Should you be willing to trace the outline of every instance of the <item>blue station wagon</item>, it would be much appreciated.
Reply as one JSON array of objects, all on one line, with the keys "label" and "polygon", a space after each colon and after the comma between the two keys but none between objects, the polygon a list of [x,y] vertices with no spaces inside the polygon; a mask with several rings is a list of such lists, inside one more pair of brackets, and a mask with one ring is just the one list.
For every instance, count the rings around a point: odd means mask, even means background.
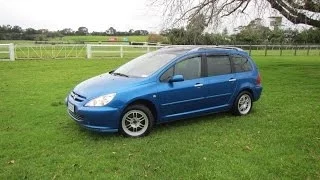
[{"label": "blue station wagon", "polygon": [[253,102],[259,99],[262,91],[261,78],[256,65],[246,52],[238,48],[226,47],[186,46],[172,46],[148,53],[132,60],[113,71],[91,78],[77,85],[67,97],[66,100],[68,114],[78,123],[82,126],[88,129],[101,132],[122,132],[125,136],[136,137],[147,135],[155,124],[200,116],[212,113],[231,111],[236,115],[245,115],[249,113],[253,106]]}]

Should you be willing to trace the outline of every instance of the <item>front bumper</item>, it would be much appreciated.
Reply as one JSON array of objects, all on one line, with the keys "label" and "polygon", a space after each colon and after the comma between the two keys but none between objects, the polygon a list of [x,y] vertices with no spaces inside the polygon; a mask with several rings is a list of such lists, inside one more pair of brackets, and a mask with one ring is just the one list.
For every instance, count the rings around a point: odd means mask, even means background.
[{"label": "front bumper", "polygon": [[71,98],[67,98],[67,100],[66,104],[70,103],[74,105],[74,112],[67,110],[68,113],[70,117],[80,125],[85,128],[92,131],[103,132],[116,132],[118,131],[119,123],[121,115],[120,110],[117,108],[107,107],[87,107],[83,106],[83,103],[80,103],[76,101]]}]

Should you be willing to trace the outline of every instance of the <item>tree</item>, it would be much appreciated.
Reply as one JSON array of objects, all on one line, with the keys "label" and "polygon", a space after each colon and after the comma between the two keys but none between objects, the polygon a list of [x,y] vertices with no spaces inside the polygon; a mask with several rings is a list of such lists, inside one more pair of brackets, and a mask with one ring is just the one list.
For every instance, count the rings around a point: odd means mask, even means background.
[{"label": "tree", "polygon": [[189,41],[188,45],[189,44],[199,44],[196,42],[199,42],[199,39],[204,30],[206,26],[205,25],[205,18],[203,14],[199,14],[190,19],[190,20],[187,26],[187,33],[190,37],[189,36],[189,40],[192,40],[192,42]]},{"label": "tree", "polygon": [[115,28],[111,27],[105,32],[110,35],[115,35],[117,31],[116,30]]},{"label": "tree", "polygon": [[70,28],[65,28],[59,31],[62,35],[73,35],[74,33],[74,31]]},{"label": "tree", "polygon": [[130,29],[129,32],[129,34],[133,34],[134,33],[134,29]]},{"label": "tree", "polygon": [[167,31],[162,33],[165,33],[162,35],[166,35],[168,39],[171,44],[179,45],[183,45],[187,44],[186,31],[184,28],[172,28],[174,29],[165,30]]},{"label": "tree", "polygon": [[167,0],[151,0],[153,1],[152,5],[156,5],[160,6],[164,5],[164,14],[169,22],[175,23],[191,19],[199,14],[203,14],[205,17],[205,22],[206,26],[213,23],[217,18],[221,18],[226,16],[235,15],[238,13],[246,13],[247,7],[251,4],[258,6],[256,9],[263,9],[269,4],[272,8],[276,10],[280,13],[286,18],[290,21],[295,24],[305,24],[310,25],[316,27],[320,27],[320,0],[200,0],[196,2],[188,0],[181,0],[177,1]]},{"label": "tree", "polygon": [[88,29],[89,28],[83,27],[79,27],[77,32],[76,33],[76,34],[81,35],[85,35],[89,34]]},{"label": "tree", "polygon": [[270,29],[267,27],[263,26],[260,19],[256,19],[252,21],[246,26],[242,26],[238,28],[240,32],[237,34],[236,35],[236,39],[238,42],[245,43],[252,43],[257,44],[264,43],[262,42],[266,40],[265,39],[269,38],[270,34]]},{"label": "tree", "polygon": [[19,26],[15,26],[12,28],[12,32],[15,33],[22,33],[23,31],[21,27]]},{"label": "tree", "polygon": [[149,34],[148,37],[148,42],[154,42],[155,43],[160,42],[164,42],[165,41],[165,37],[162,36],[158,34]]},{"label": "tree", "polygon": [[37,32],[38,31],[32,28],[28,28],[25,30],[25,34],[36,34]]}]

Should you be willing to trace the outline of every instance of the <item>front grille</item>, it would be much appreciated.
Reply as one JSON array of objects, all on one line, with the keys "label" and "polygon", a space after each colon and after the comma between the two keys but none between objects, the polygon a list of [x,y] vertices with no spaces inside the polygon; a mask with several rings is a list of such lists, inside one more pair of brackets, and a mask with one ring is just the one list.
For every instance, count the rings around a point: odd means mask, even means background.
[{"label": "front grille", "polygon": [[82,102],[87,98],[83,96],[74,92],[73,90],[70,95],[72,99],[73,99],[78,102]]},{"label": "front grille", "polygon": [[73,112],[69,110],[68,111],[69,115],[73,117],[75,120],[79,121],[83,121],[84,119],[84,117]]}]

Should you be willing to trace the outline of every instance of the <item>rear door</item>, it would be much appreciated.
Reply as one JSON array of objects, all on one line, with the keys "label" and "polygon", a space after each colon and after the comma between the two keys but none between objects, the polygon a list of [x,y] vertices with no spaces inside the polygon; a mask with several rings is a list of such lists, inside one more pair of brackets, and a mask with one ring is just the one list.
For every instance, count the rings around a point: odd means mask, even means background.
[{"label": "rear door", "polygon": [[207,54],[204,62],[206,63],[206,76],[205,80],[207,92],[206,103],[207,101],[208,108],[225,108],[230,105],[234,92],[235,92],[237,83],[236,82],[237,80],[234,73],[232,72],[232,68],[230,59],[227,54],[215,55],[211,54]]}]

